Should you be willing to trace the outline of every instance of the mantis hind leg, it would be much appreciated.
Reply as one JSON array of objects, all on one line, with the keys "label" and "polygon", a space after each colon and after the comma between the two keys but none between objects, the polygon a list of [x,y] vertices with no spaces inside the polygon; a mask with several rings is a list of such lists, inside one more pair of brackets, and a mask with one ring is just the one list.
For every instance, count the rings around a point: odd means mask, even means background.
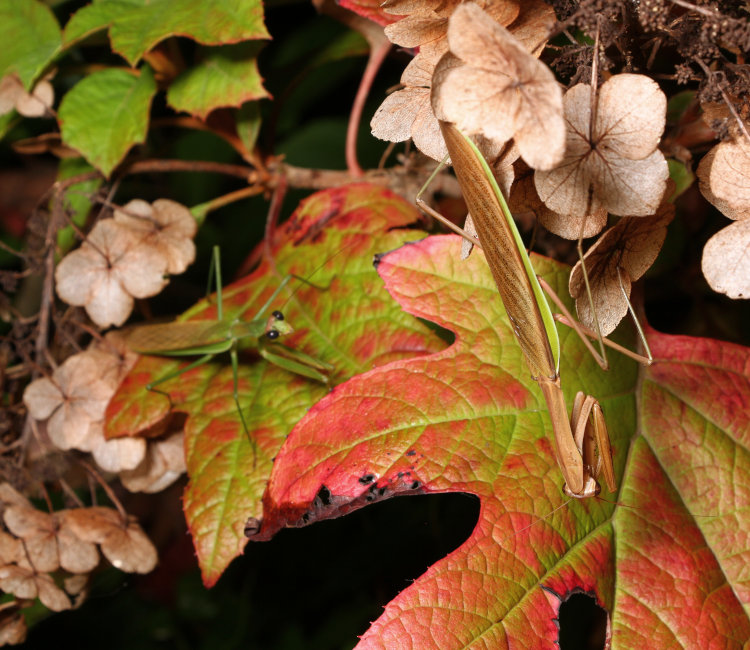
[{"label": "mantis hind leg", "polygon": [[248,426],[239,400],[238,385],[238,365],[239,367],[237,346],[235,341],[230,350],[230,355],[232,367],[233,379],[233,397],[241,422],[244,431],[253,452],[253,469],[255,469],[257,464],[257,450],[256,443],[250,434]]},{"label": "mantis hind leg", "polygon": [[329,384],[330,378],[320,370],[331,370],[332,366],[319,361],[312,357],[304,353],[286,348],[280,348],[290,355],[285,357],[283,353],[270,352],[267,347],[261,346],[258,353],[265,359],[271,363],[284,369],[299,375],[313,379],[325,384]]},{"label": "mantis hind leg", "polygon": [[[538,276],[539,283],[561,313],[553,314],[556,320],[571,328],[577,333],[589,352],[605,371],[608,367],[607,361],[594,349],[589,340],[598,338],[597,334],[577,321],[571,314],[555,291],[542,277]],[[649,356],[641,355],[604,337],[601,342],[606,346],[644,365],[650,365],[653,359],[649,351]]]}]

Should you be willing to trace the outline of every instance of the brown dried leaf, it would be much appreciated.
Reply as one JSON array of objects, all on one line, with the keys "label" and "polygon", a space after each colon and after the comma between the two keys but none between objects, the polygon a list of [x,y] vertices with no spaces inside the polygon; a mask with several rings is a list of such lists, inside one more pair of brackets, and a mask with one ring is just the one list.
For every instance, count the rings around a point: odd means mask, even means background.
[{"label": "brown dried leaf", "polygon": [[98,222],[80,248],[66,256],[59,264],[55,273],[57,292],[61,299],[70,304],[84,307],[91,318],[98,326],[122,325],[132,311],[133,297],[144,298],[157,294],[167,283],[164,277],[167,269],[167,259],[150,247],[141,245],[141,237],[131,229],[110,219]]},{"label": "brown dried leaf", "polygon": [[131,492],[140,492],[153,493],[161,491],[171,484],[186,471],[185,457],[182,432],[177,432],[163,440],[149,441],[146,456],[139,466],[132,470],[120,472],[121,483]]},{"label": "brown dried leaf", "polygon": [[702,271],[713,290],[726,295],[733,299],[750,298],[750,219],[743,219],[729,225],[712,236],[704,247],[702,262]]},{"label": "brown dried leaf", "polygon": [[654,81],[642,75],[621,74],[612,77],[600,87],[595,122],[591,127],[591,86],[579,84],[567,91],[564,100],[564,110],[567,123],[567,144],[564,158],[553,170],[535,172],[535,185],[540,197],[550,209],[561,214],[582,216],[602,209],[618,215],[642,216],[655,213],[665,192],[668,170],[664,156],[656,149],[665,124],[666,97]]},{"label": "brown dried leaf", "polygon": [[134,229],[142,238],[142,245],[149,245],[167,259],[167,273],[172,274],[182,273],[195,259],[195,247],[193,240],[197,231],[197,222],[188,209],[179,203],[166,199],[158,199],[152,204],[136,198],[120,209],[114,211],[114,221]]},{"label": "brown dried leaf", "polygon": [[[664,202],[653,217],[624,217],[613,227],[606,231],[584,256],[591,288],[593,304],[603,337],[612,332],[627,313],[628,307],[623,291],[630,297],[632,283],[641,277],[656,259],[666,236],[667,227],[674,217],[675,210],[672,204]],[[587,293],[580,260],[571,272],[569,287],[571,296],[575,298],[577,311],[581,322],[589,328],[594,329],[594,319]]]},{"label": "brown dried leaf", "polygon": [[157,561],[157,551],[136,521],[123,522],[118,512],[110,508],[92,507],[66,511],[66,518],[74,533],[83,540],[99,544],[104,555],[115,567],[125,572],[149,573],[155,566]]},{"label": "brown dried leaf", "polygon": [[562,94],[552,72],[524,49],[511,33],[494,21],[474,3],[466,3],[458,7],[450,18],[448,32],[449,51],[466,65],[446,68],[439,63],[433,76],[432,103],[433,111],[438,118],[455,123],[460,130],[468,135],[480,134],[499,143],[514,138],[524,160],[536,169],[550,169],[563,157],[565,142],[565,127],[562,115]]}]

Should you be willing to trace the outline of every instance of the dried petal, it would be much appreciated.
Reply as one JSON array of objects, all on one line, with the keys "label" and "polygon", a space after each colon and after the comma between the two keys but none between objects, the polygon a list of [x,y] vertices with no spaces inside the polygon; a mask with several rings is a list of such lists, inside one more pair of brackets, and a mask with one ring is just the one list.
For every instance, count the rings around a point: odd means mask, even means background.
[{"label": "dried petal", "polygon": [[[93,570],[99,564],[99,554],[95,544],[81,539],[73,531],[68,524],[64,513],[68,511],[58,511],[56,515],[58,522],[58,543],[60,566],[67,571],[78,574],[87,573]],[[66,585],[66,592],[71,593],[77,593],[69,590]]]},{"label": "dried petal", "polygon": [[73,605],[67,594],[59,587],[55,583],[51,576],[47,574],[37,574],[35,580],[37,587],[39,600],[49,609],[57,612],[71,609]]},{"label": "dried petal", "polygon": [[433,113],[430,103],[430,89],[435,62],[419,54],[409,64],[404,71],[401,81],[405,88],[389,95],[376,112],[371,121],[372,133],[375,137],[393,142],[400,142],[412,137],[416,147],[426,155],[436,160],[441,160],[448,154],[440,132],[438,123]]},{"label": "dried petal", "polygon": [[25,557],[25,552],[21,540],[9,534],[4,531],[0,530],[0,565],[11,564],[17,564],[21,559]]},{"label": "dried petal", "polygon": [[17,98],[15,106],[18,113],[26,117],[42,117],[48,114],[54,102],[54,91],[53,87],[49,81],[42,80],[36,84],[31,93],[24,92]]},{"label": "dried petal", "polygon": [[134,469],[142,462],[146,454],[147,445],[145,439],[137,437],[129,437],[107,440],[104,437],[102,428],[102,433],[93,443],[90,450],[97,464],[106,471],[117,473],[121,471]]},{"label": "dried petal", "polygon": [[178,432],[163,440],[149,441],[147,455],[136,469],[120,472],[120,478],[124,486],[132,492],[139,492],[154,493],[162,490],[172,483],[186,471],[185,457],[182,432]]},{"label": "dried petal", "polygon": [[41,573],[55,572],[60,565],[57,542],[57,525],[53,516],[30,506],[13,505],[6,508],[3,517],[4,521],[10,532],[23,540],[29,561],[36,571]]},{"label": "dried petal", "polygon": [[23,85],[16,75],[5,75],[0,81],[0,115],[5,115],[14,109],[17,101],[25,92]]},{"label": "dried petal", "polygon": [[733,220],[742,219],[747,211],[746,206],[738,206],[737,210],[733,205],[724,199],[717,197],[711,189],[710,182],[711,170],[719,145],[710,150],[701,160],[696,171],[699,182],[699,188],[704,197],[713,205],[726,216]]},{"label": "dried petal", "polygon": [[[727,216],[734,219],[745,219],[750,218],[750,145],[743,138],[733,142],[722,142],[712,150],[710,159],[709,176],[710,195],[716,198],[721,204],[716,206]],[[708,194],[706,198],[711,199]]]},{"label": "dried petal", "polygon": [[60,406],[64,398],[60,390],[54,382],[48,378],[44,377],[35,380],[28,385],[24,391],[23,400],[31,416],[37,420],[44,420],[50,417],[55,410]]},{"label": "dried petal", "polygon": [[[605,232],[584,256],[591,289],[593,304],[602,334],[606,336],[613,331],[628,311],[626,296],[630,296],[631,284],[642,276],[654,262],[666,237],[667,227],[674,217],[674,205],[664,202],[654,217],[624,217],[612,228]],[[572,270],[569,285],[571,296],[575,298],[578,315],[582,323],[590,328],[594,329],[594,318],[586,290],[580,261]]]},{"label": "dried petal", "polygon": [[449,19],[448,38],[451,53],[466,65],[444,69],[439,63],[433,77],[432,106],[437,117],[454,123],[467,135],[480,134],[499,143],[514,137],[523,158],[531,166],[540,169],[549,169],[559,162],[564,152],[565,128],[562,116],[562,95],[552,72],[523,48],[510,33],[472,2],[460,5]]},{"label": "dried petal", "polygon": [[750,219],[744,219],[731,224],[713,235],[704,247],[702,262],[703,273],[713,290],[735,299],[750,297],[750,233]]}]

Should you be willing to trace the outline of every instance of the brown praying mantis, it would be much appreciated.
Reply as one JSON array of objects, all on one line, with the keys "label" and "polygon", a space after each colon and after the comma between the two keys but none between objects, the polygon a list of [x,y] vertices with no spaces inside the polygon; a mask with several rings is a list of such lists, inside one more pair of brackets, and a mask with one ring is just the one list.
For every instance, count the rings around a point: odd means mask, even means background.
[{"label": "brown praying mantis", "polygon": [[215,246],[213,252],[211,272],[216,274],[216,298],[217,316],[215,320],[193,320],[138,326],[127,335],[128,346],[135,351],[144,354],[175,357],[198,356],[196,360],[185,367],[165,375],[157,380],[146,385],[146,390],[155,390],[156,386],[210,361],[219,353],[229,352],[232,366],[233,378],[233,398],[245,433],[255,451],[238,395],[238,349],[241,341],[256,348],[260,356],[273,364],[296,374],[327,384],[329,380],[328,373],[334,370],[332,366],[300,351],[285,346],[278,341],[280,337],[293,331],[281,311],[275,310],[266,316],[271,305],[292,278],[308,281],[295,275],[286,275],[272,294],[250,321],[224,318],[219,246]]},{"label": "brown praying mantis", "polygon": [[[555,454],[565,481],[564,491],[569,497],[584,498],[597,495],[601,489],[596,479],[602,474],[610,492],[617,490],[608,433],[602,409],[594,397],[578,392],[569,420],[559,377],[560,344],[555,320],[506,202],[488,165],[478,148],[451,123],[441,121],[440,126],[462,193],[478,233],[478,239],[468,235],[424,203],[419,194],[416,201],[419,207],[483,249],[515,335],[534,379],[539,385],[546,402],[553,428]],[[576,329],[589,350],[593,352],[590,342],[583,336],[584,330],[572,318],[560,301],[556,298],[555,303],[565,312],[562,320]],[[644,363],[651,361],[604,339],[605,343]]]}]

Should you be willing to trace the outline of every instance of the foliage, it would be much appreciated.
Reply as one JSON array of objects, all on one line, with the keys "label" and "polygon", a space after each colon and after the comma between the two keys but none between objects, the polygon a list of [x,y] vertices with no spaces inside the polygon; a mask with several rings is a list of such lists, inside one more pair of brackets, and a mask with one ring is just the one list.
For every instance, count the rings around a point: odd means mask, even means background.
[{"label": "foliage", "polygon": [[[388,0],[313,3],[321,17],[304,4],[183,0],[0,0],[0,135],[2,144],[0,227],[3,396],[0,498],[0,645],[56,636],[45,613],[79,607],[110,564],[126,573],[151,573],[141,584],[179,594],[180,577],[197,561],[204,586],[189,585],[168,626],[174,646],[190,644],[179,629],[207,621],[209,611],[239,608],[251,624],[203,626],[218,638],[266,647],[353,647],[373,647],[564,646],[566,602],[580,592],[605,612],[597,646],[741,647],[750,636],[747,579],[750,379],[748,289],[750,143],[746,54],[750,22],[746,6],[678,3]],[[632,309],[641,315],[655,362],[649,368],[611,354],[609,371],[600,370],[573,331],[561,325],[560,383],[569,406],[579,390],[598,399],[606,418],[618,489],[608,496],[566,498],[547,405],[516,340],[525,324],[503,307],[482,250],[464,261],[458,237],[441,235],[413,206],[414,196],[446,152],[443,121],[474,140],[525,234],[535,226],[533,266],[587,325],[632,348],[638,339],[623,319]],[[414,495],[472,495],[479,506],[473,522],[448,505],[433,513],[434,554],[429,535],[407,550]],[[333,525],[314,559],[302,548],[307,530],[276,534],[361,510],[344,551]],[[317,605],[312,623],[265,609],[275,591],[301,591],[293,576],[317,565],[299,600]],[[381,585],[374,527],[386,529],[398,560],[421,553],[396,581]],[[441,172],[425,195],[447,212],[459,194],[452,173]],[[143,323],[182,313],[153,346],[136,345]],[[346,597],[352,557],[377,586]],[[247,610],[245,586],[228,598],[222,590],[242,572],[255,578]],[[573,269],[577,240],[600,235]],[[198,301],[212,268],[220,291]],[[586,426],[573,452],[586,459]],[[215,245],[221,250],[221,268],[208,265]],[[395,156],[377,139],[400,143]],[[155,621],[165,611],[156,607],[142,618]]]}]

